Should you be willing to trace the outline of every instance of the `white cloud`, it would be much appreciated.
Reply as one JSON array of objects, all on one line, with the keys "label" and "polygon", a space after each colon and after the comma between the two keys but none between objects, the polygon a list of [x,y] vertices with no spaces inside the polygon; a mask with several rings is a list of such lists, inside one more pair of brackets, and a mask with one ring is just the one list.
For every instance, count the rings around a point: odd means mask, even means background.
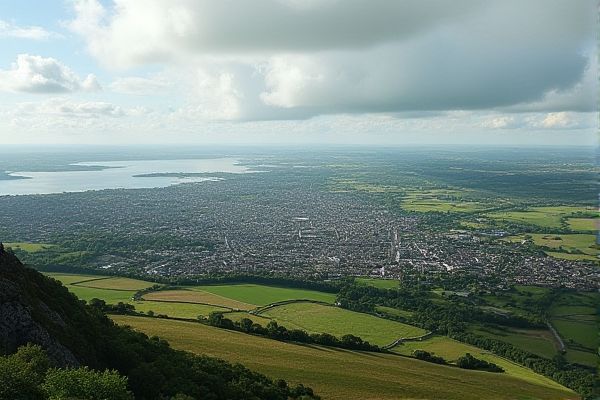
[{"label": "white cloud", "polygon": [[158,78],[148,79],[150,78],[136,77],[124,77],[118,78],[109,85],[110,90],[117,93],[127,94],[144,95],[156,94],[157,92],[165,90],[169,87],[169,83],[164,79]]},{"label": "white cloud", "polygon": [[[74,3],[75,17],[69,24],[70,29],[83,37],[91,54],[108,67],[123,68],[159,63],[181,71],[190,80],[180,86],[189,88],[190,112],[204,118],[231,119],[299,119],[324,114],[499,109],[538,107],[540,111],[590,110],[594,107],[589,98],[575,93],[597,91],[596,80],[589,90],[582,78],[588,62],[596,56],[595,47],[589,46],[595,31],[595,3],[591,0],[531,1],[503,0],[484,2],[465,0],[458,2],[439,1],[335,0],[302,2],[297,0],[261,0],[246,2],[195,0],[114,0],[114,5],[105,7],[98,0],[79,0]],[[124,92],[143,91],[152,82],[128,80],[114,83],[114,90]],[[198,74],[204,74],[203,83],[198,81]],[[588,69],[595,78],[597,70]]]},{"label": "white cloud", "polygon": [[42,27],[36,26],[30,26],[22,27],[10,22],[4,20],[0,20],[0,38],[12,38],[36,40],[46,40],[52,38],[58,38],[62,36],[57,33],[49,31]]},{"label": "white cloud", "polygon": [[82,79],[78,76],[69,68],[55,59],[26,54],[21,54],[17,56],[17,61],[7,70],[0,70],[0,90],[4,91],[38,93],[53,93],[83,91],[94,91],[102,89],[101,88],[94,74],[89,74],[86,78]]},{"label": "white cloud", "polygon": [[[42,102],[26,102],[18,104],[15,114],[20,115],[54,117],[77,118],[122,117],[128,115],[128,111],[119,106],[105,102],[80,102],[71,100],[64,98],[53,98]],[[137,109],[134,109],[134,113],[137,113]]]}]

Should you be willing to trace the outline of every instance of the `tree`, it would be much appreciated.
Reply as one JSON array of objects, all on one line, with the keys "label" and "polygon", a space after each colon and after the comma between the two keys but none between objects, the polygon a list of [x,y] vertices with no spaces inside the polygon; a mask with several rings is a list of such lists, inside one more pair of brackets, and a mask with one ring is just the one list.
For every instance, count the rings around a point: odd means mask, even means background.
[{"label": "tree", "polygon": [[106,370],[101,372],[91,370],[86,367],[74,369],[53,369],[49,370],[42,388],[50,400],[76,399],[97,400],[133,400],[133,395],[127,389],[127,378],[121,376],[115,371]]}]

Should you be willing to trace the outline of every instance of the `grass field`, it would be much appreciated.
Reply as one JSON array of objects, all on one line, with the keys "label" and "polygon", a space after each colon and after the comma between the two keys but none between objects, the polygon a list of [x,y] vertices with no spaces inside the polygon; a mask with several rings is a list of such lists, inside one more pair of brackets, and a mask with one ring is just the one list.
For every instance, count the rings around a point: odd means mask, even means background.
[{"label": "grass field", "polygon": [[562,294],[555,302],[550,310],[550,320],[562,338],[567,348],[566,357],[568,361],[591,366],[596,366],[600,360],[596,352],[600,343],[598,335],[598,328],[600,321],[597,312],[597,308],[600,303],[600,293],[567,293]]},{"label": "grass field", "polygon": [[[506,240],[516,242],[520,242],[524,240],[531,240],[535,245],[547,248],[553,250],[561,250],[559,251],[548,251],[547,254],[557,258],[574,259],[583,259],[598,260],[596,256],[600,253],[597,247],[596,240],[596,236],[592,234],[539,234],[532,233],[528,234],[507,237]],[[570,254],[566,252],[579,252],[584,254]]]},{"label": "grass field", "polygon": [[145,301],[136,301],[131,302],[137,311],[141,311],[145,313],[152,310],[156,315],[160,314],[167,315],[170,317],[180,318],[195,319],[200,315],[207,317],[211,312],[218,311],[228,311],[228,309],[200,304],[172,303],[167,302]]},{"label": "grass field", "polygon": [[538,355],[550,359],[557,354],[557,348],[552,333],[548,330],[520,329],[511,328],[501,329],[491,327],[475,326],[470,330],[474,333],[478,335],[506,342],[511,344],[518,348]]},{"label": "grass field", "polygon": [[151,336],[156,335],[168,340],[174,348],[217,357],[233,362],[239,362],[248,367],[263,373],[275,379],[284,379],[292,383],[303,383],[311,387],[326,400],[376,399],[380,400],[403,399],[489,400],[528,399],[575,399],[576,394],[541,376],[537,384],[532,383],[532,378],[525,380],[505,374],[495,374],[436,365],[391,354],[368,353],[315,346],[291,344],[189,322],[124,316],[111,316],[117,323],[129,325]]},{"label": "grass field", "polygon": [[111,277],[104,279],[98,279],[81,283],[77,286],[83,286],[93,288],[120,290],[136,291],[144,289],[152,286],[156,283],[151,282],[128,278],[120,277]]},{"label": "grass field", "polygon": [[45,273],[45,275],[53,278],[61,282],[65,285],[69,285],[73,283],[84,281],[88,281],[98,279],[106,279],[106,276],[92,275],[75,274],[59,273]]},{"label": "grass field", "polygon": [[189,289],[206,292],[241,302],[258,306],[262,306],[277,302],[288,300],[300,299],[320,301],[334,304],[336,296],[335,294],[303,289],[290,288],[253,284],[232,284],[230,285],[208,285],[193,287]]},{"label": "grass field", "polygon": [[73,293],[80,299],[88,301],[94,298],[101,299],[111,304],[115,304],[119,302],[128,303],[132,303],[132,299],[135,289],[124,289],[138,286],[149,287],[154,283],[144,281],[118,277],[111,277],[94,275],[76,274],[52,273],[45,274],[60,281]]},{"label": "grass field", "polygon": [[[250,314],[246,312],[229,312],[224,314],[224,317],[229,319],[235,322],[239,321],[244,318],[247,318],[251,320],[255,323],[257,323],[265,327],[271,320],[271,319],[258,315]],[[285,327],[291,329],[296,327],[289,326]]]},{"label": "grass field", "polygon": [[382,289],[394,289],[399,287],[399,281],[395,279],[389,279],[367,278],[354,278],[357,283],[375,287]]},{"label": "grass field", "polygon": [[421,349],[435,354],[442,357],[448,361],[453,362],[467,352],[478,358],[497,364],[504,369],[507,375],[514,376],[534,384],[547,385],[551,387],[560,387],[559,384],[549,379],[513,362],[476,347],[460,342],[454,340],[444,336],[435,336],[422,341],[407,342],[396,347],[392,350],[400,354],[411,355],[414,350]]},{"label": "grass field", "polygon": [[389,307],[381,306],[376,306],[376,311],[380,313],[389,315],[393,317],[410,318],[413,314],[413,312]]},{"label": "grass field", "polygon": [[167,302],[183,302],[215,305],[233,309],[248,310],[256,308],[256,305],[244,303],[233,299],[217,295],[204,291],[198,290],[180,289],[178,290],[167,290],[149,293],[144,295],[142,299],[149,300],[157,300]]},{"label": "grass field", "polygon": [[279,324],[287,327],[292,325],[313,333],[328,333],[340,337],[346,334],[353,334],[373,344],[386,345],[399,338],[406,337],[420,336],[426,333],[423,329],[412,326],[362,313],[354,312],[336,307],[310,303],[292,303],[265,310],[264,315],[275,319]]},{"label": "grass field", "polygon": [[600,219],[596,218],[567,218],[567,224],[571,230],[580,231],[589,231],[598,230],[598,223]]},{"label": "grass field", "polygon": [[535,225],[542,227],[553,228],[560,228],[564,218],[578,213],[582,213],[586,216],[594,216],[598,212],[591,208],[570,206],[560,206],[556,207],[535,207],[522,211],[517,211],[497,212],[485,214],[492,219]]},{"label": "grass field", "polygon": [[467,213],[485,210],[488,206],[482,203],[474,201],[469,201],[463,198],[464,192],[455,190],[439,189],[433,189],[431,190],[408,192],[404,198],[402,204],[402,208],[408,211],[423,212],[448,212]]},{"label": "grass field", "polygon": [[9,247],[15,250],[21,250],[26,252],[33,253],[56,247],[56,245],[44,243],[40,243],[18,242],[13,242],[11,243],[3,243],[7,248]]}]

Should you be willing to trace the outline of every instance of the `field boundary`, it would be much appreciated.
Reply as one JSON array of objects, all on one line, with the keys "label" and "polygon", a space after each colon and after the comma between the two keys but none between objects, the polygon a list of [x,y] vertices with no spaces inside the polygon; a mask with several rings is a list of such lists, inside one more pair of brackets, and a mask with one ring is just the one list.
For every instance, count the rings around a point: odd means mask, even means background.
[{"label": "field boundary", "polygon": [[418,341],[422,341],[434,335],[434,332],[431,332],[431,331],[419,336],[417,336],[409,337],[396,339],[396,340],[387,345],[381,346],[382,349],[388,350],[393,348],[403,342]]},{"label": "field boundary", "polygon": [[311,303],[323,305],[333,307],[337,307],[330,303],[325,302],[316,300],[304,299],[293,299],[291,300],[286,300],[269,304],[264,306],[259,307],[253,310],[247,312],[254,315],[260,315],[264,312],[273,308],[280,306],[296,303]]},{"label": "field boundary", "polygon": [[137,301],[155,302],[173,304],[187,304],[204,305],[214,307],[222,308],[230,311],[226,311],[228,312],[240,312],[244,311],[245,312],[246,310],[237,309],[230,307],[222,305],[207,303],[200,302],[184,301],[172,301],[166,300],[150,299],[146,299],[142,296],[140,300]]}]

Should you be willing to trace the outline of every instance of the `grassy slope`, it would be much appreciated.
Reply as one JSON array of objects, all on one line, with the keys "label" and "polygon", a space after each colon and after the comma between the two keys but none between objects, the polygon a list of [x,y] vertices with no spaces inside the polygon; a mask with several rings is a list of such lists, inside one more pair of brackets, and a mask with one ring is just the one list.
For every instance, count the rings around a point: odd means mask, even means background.
[{"label": "grassy slope", "polygon": [[335,300],[335,294],[302,289],[279,287],[254,284],[237,284],[233,285],[207,285],[191,288],[204,291],[245,303],[261,306],[281,301],[297,299],[305,299],[333,303]]},{"label": "grassy slope", "polygon": [[316,346],[305,346],[290,344],[198,324],[178,321],[122,316],[113,316],[116,322],[130,325],[150,335],[158,335],[168,340],[174,348],[215,356],[234,362],[238,362],[277,379],[281,378],[293,382],[302,382],[312,387],[325,399],[442,399],[451,400],[490,399],[553,399],[576,398],[574,394],[550,381],[536,385],[513,377],[483,372],[461,370],[456,368],[441,366],[393,355],[357,352]]},{"label": "grassy slope", "polygon": [[532,383],[558,388],[562,387],[557,383],[524,367],[486,351],[470,345],[459,342],[444,336],[435,336],[423,341],[407,342],[394,348],[393,351],[401,354],[410,355],[416,349],[426,350],[444,358],[449,362],[453,362],[466,353],[470,353],[474,356],[496,364],[502,367],[507,375],[515,376]]},{"label": "grassy slope", "polygon": [[162,314],[177,318],[197,319],[200,315],[207,317],[211,312],[218,311],[228,311],[228,309],[219,307],[200,304],[174,303],[150,301],[136,301],[131,303],[134,305],[136,310],[144,312],[152,311],[156,314]]},{"label": "grassy slope", "polygon": [[274,319],[283,326],[297,326],[309,332],[320,333],[329,333],[339,337],[345,334],[353,334],[373,344],[382,345],[388,344],[399,338],[404,337],[418,336],[426,333],[423,329],[412,326],[362,313],[355,312],[335,307],[311,303],[292,303],[267,310],[264,315]]},{"label": "grassy slope", "polygon": [[148,293],[142,297],[146,300],[156,300],[172,302],[187,302],[203,304],[219,305],[221,306],[235,309],[248,310],[256,308],[256,305],[241,302],[211,293],[199,290],[193,290],[181,289],[179,290],[168,290]]},{"label": "grassy slope", "polygon": [[600,293],[565,293],[556,301],[550,311],[550,318],[551,322],[557,330],[567,346],[566,358],[571,362],[576,362],[586,365],[595,366],[599,361],[596,351],[600,343],[598,335],[598,325],[600,321],[596,312],[598,303],[600,304]]},{"label": "grassy slope", "polygon": [[478,335],[507,342],[522,350],[530,352],[546,358],[553,358],[557,353],[557,349],[550,330],[518,329],[507,328],[503,330],[485,327],[479,327],[477,326],[472,329],[472,332]]},{"label": "grassy slope", "polygon": [[85,282],[80,283],[79,286],[82,286],[94,288],[137,291],[140,290],[145,289],[154,285],[153,282],[144,281],[136,279],[127,278],[121,277],[111,277],[107,279],[102,279]]}]

